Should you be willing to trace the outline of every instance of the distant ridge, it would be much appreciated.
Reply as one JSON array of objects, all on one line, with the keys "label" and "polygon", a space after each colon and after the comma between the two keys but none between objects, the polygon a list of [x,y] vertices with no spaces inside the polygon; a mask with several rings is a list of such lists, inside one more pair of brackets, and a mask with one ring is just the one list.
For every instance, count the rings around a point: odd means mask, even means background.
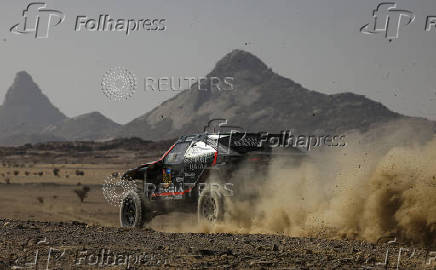
[{"label": "distant ridge", "polygon": [[113,134],[120,126],[99,113],[94,113],[86,114],[73,118],[68,118],[54,106],[41,90],[28,73],[20,70],[17,74],[11,87],[7,91],[3,105],[0,108],[0,145],[16,145],[49,141],[56,141],[86,139],[86,140],[95,139],[110,138]]},{"label": "distant ridge", "polygon": [[[136,136],[149,139],[168,138],[176,137],[182,134],[200,131],[205,123],[212,118],[226,118],[231,123],[245,128],[250,131],[257,131],[261,130],[274,131],[293,129],[299,132],[341,132],[353,129],[364,131],[372,124],[381,123],[400,118],[404,116],[390,110],[380,103],[371,100],[363,96],[350,93],[328,95],[306,89],[299,84],[275,73],[257,57],[250,53],[242,50],[234,50],[218,61],[213,70],[207,76],[223,78],[230,76],[234,78],[234,91],[219,91],[213,88],[206,91],[197,91],[195,85],[169,100],[164,102],[153,110],[135,119],[123,127],[118,135],[123,136]],[[210,84],[205,82],[205,87]]]},{"label": "distant ridge", "polygon": [[[119,125],[96,111],[72,118],[68,118],[54,106],[35,83],[27,72],[18,72],[12,85],[7,92],[4,103],[0,108],[0,145],[16,145],[50,141],[107,140],[119,137],[136,137],[148,140],[159,140],[172,139],[184,134],[201,132],[205,123],[214,118],[226,118],[231,124],[240,126],[250,131],[267,131],[276,132],[288,129],[301,133],[317,133],[321,132],[338,133],[354,130],[365,131],[372,126],[399,119],[407,119],[434,127],[434,122],[419,118],[408,117],[391,111],[382,104],[369,99],[364,96],[351,93],[328,95],[307,89],[290,79],[280,76],[254,55],[242,50],[233,50],[216,63],[201,88],[206,90],[199,91],[196,84],[158,106],[151,111],[142,115],[125,125]],[[211,77],[225,78],[232,77],[234,89],[230,91],[220,91],[210,81]]]}]

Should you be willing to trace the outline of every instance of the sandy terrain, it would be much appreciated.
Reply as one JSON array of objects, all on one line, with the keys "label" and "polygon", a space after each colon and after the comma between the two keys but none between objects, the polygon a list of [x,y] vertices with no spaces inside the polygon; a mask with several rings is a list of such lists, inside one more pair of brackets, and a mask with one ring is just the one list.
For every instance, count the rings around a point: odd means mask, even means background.
[{"label": "sandy terrain", "polygon": [[[160,233],[150,229],[134,230],[95,226],[78,223],[63,223],[23,222],[7,220],[0,220],[0,269],[9,269],[13,267],[23,267],[27,263],[34,269],[137,269],[148,268],[223,269],[243,268],[266,269],[384,269],[388,268],[379,264],[385,262],[386,251],[389,250],[387,266],[394,270],[398,265],[400,269],[422,269],[432,266],[424,264],[436,256],[422,249],[415,250],[412,257],[410,251],[403,250],[403,255],[398,263],[399,245],[373,244],[360,241],[315,239],[311,238],[294,238],[285,236],[252,234],[248,235],[220,234]],[[31,265],[32,261],[38,265]]]},{"label": "sandy terrain", "polygon": [[[436,173],[432,160],[436,139],[422,148],[398,149],[382,154],[379,163],[369,163],[365,150],[357,152],[363,156],[353,156],[351,152],[339,153],[340,158],[320,159],[322,166],[315,166],[317,159],[290,171],[274,170],[269,175],[268,187],[254,206],[243,200],[234,204],[230,212],[231,222],[210,228],[197,224],[195,214],[177,213],[157,217],[143,229],[128,230],[119,228],[118,209],[105,202],[101,189],[105,178],[115,172],[120,172],[156,158],[163,150],[158,148],[152,156],[138,158],[138,153],[132,150],[95,153],[70,153],[69,146],[63,151],[28,150],[0,149],[0,269],[20,269],[32,260],[38,251],[37,265],[28,265],[27,269],[122,269],[167,268],[201,269],[205,268],[310,269],[436,269],[434,197]],[[90,190],[82,203],[74,191],[86,187]],[[325,229],[324,221],[329,221],[339,229],[331,233]],[[74,162],[64,162],[66,157],[74,157]],[[330,219],[339,212],[342,219]],[[78,160],[87,160],[82,165]],[[316,234],[310,234],[313,227]]]}]

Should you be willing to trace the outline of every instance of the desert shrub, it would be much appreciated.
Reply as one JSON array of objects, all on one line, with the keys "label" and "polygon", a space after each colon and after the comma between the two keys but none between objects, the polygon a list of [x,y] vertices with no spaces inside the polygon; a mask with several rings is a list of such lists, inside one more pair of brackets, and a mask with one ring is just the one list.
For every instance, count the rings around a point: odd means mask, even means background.
[{"label": "desert shrub", "polygon": [[85,198],[86,198],[88,193],[90,190],[91,189],[87,186],[84,186],[80,189],[75,189],[74,191],[79,198],[81,202],[82,203],[83,203]]},{"label": "desert shrub", "polygon": [[60,169],[58,168],[54,168],[53,170],[53,174],[56,176],[59,176]]},{"label": "desert shrub", "polygon": [[20,172],[17,170],[16,170],[12,173],[16,176],[18,176]]},{"label": "desert shrub", "polygon": [[41,204],[45,203],[44,202],[44,201],[43,197],[37,197],[38,202]]},{"label": "desert shrub", "polygon": [[77,176],[84,176],[85,175],[84,171],[80,170],[76,170],[75,173]]},{"label": "desert shrub", "polygon": [[9,178],[5,178],[5,180],[4,180],[6,184],[10,184],[10,179]]},{"label": "desert shrub", "polygon": [[25,175],[28,176],[30,175],[30,172],[29,171],[25,171]]},{"label": "desert shrub", "polygon": [[39,176],[43,176],[44,173],[41,171],[39,172],[38,173]]}]

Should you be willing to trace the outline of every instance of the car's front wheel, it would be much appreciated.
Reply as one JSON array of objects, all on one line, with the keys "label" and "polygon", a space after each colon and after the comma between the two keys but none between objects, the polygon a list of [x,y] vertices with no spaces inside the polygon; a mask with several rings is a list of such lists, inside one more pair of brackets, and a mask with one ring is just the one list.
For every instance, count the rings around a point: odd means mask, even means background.
[{"label": "car's front wheel", "polygon": [[149,207],[149,203],[145,197],[137,192],[133,191],[129,191],[124,197],[121,204],[120,211],[120,219],[121,227],[133,228],[134,227],[139,228],[143,227],[144,223],[151,221],[152,217],[151,212],[151,208]]}]

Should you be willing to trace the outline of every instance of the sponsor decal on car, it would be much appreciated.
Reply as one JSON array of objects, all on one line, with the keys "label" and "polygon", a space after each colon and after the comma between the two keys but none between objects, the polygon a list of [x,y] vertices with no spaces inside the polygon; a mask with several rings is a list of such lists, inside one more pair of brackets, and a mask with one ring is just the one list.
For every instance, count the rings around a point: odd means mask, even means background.
[{"label": "sponsor decal on car", "polygon": [[168,188],[172,182],[171,179],[171,169],[163,169],[163,175],[162,182],[165,188]]}]

